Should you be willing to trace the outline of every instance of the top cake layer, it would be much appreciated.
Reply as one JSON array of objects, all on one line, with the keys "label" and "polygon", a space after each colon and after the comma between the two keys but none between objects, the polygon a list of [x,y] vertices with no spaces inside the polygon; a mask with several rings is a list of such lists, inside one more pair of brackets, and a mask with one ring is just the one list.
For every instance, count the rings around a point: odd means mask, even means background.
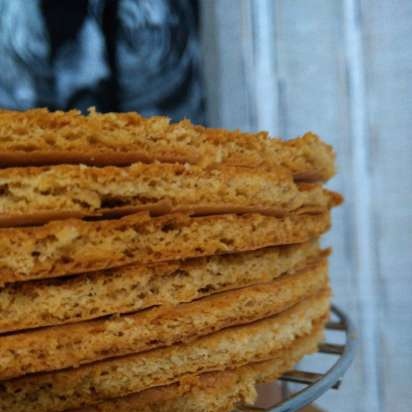
[{"label": "top cake layer", "polygon": [[150,162],[157,160],[164,162],[186,162],[203,166],[223,165],[236,166],[259,167],[270,169],[280,166],[285,167],[299,180],[326,180],[334,175],[335,170],[333,149],[312,133],[307,133],[302,137],[287,141],[269,138],[265,132],[255,134],[196,126],[185,120],[172,125],[167,117],[154,117],[146,119],[135,113],[116,113],[101,114],[91,111],[88,116],[81,115],[79,111],[59,112],[49,112],[45,109],[36,109],[25,112],[0,110],[0,162],[1,166],[44,165],[67,163],[83,163],[91,165],[126,165],[137,161]]}]

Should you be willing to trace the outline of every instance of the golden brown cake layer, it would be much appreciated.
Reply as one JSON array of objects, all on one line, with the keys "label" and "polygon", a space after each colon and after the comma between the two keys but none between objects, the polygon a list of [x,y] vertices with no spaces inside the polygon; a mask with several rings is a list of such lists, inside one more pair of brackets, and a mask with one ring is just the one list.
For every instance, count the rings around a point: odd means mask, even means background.
[{"label": "golden brown cake layer", "polygon": [[236,215],[232,214],[201,217],[192,217],[182,214],[169,215],[153,218],[143,213],[124,217],[120,219],[99,221],[85,221],[74,219],[51,222],[44,226],[23,228],[0,228],[0,285],[17,281],[60,276],[115,267],[136,262],[141,264],[259,249],[263,247],[305,242],[318,236],[330,227],[330,212],[319,214],[289,215],[285,217],[278,217],[255,214]]},{"label": "golden brown cake layer", "polygon": [[337,194],[328,191],[317,184],[295,184],[290,173],[281,169],[271,172],[260,171],[256,169],[227,167],[209,170],[189,165],[151,163],[149,164],[138,163],[126,168],[112,167],[97,168],[80,165],[67,165],[33,168],[0,169],[0,226],[13,226],[23,224],[36,224],[61,218],[118,214],[129,214],[133,211],[149,210],[159,214],[178,212],[189,212],[199,215],[203,214],[237,212],[260,212],[277,216],[283,216],[292,212],[306,213],[304,212],[320,213],[330,208],[339,198]]},{"label": "golden brown cake layer", "polygon": [[[234,372],[228,372],[223,375],[220,373],[215,376],[205,376],[197,377],[198,383],[182,383],[178,385],[170,385],[148,390],[132,396],[104,402],[98,405],[69,411],[72,412],[113,412],[116,410],[127,412],[230,412],[234,410],[234,405],[240,401],[245,400],[252,403],[256,398],[256,391],[252,381],[245,376],[239,376],[239,380]],[[196,378],[190,378],[194,381]]]},{"label": "golden brown cake layer", "polygon": [[154,117],[146,119],[135,113],[117,113],[99,114],[91,111],[88,116],[83,116],[77,111],[51,113],[44,109],[37,109],[24,112],[0,110],[0,164],[4,166],[17,165],[42,165],[64,163],[82,163],[96,165],[124,165],[139,161],[150,162],[157,160],[164,162],[188,162],[204,166],[224,164],[234,166],[260,167],[273,169],[279,166],[286,167],[298,178],[326,180],[333,176],[335,156],[332,148],[312,133],[307,133],[303,137],[288,141],[268,138],[267,134],[263,132],[255,134],[219,129],[210,129],[193,125],[186,120],[173,124],[166,117]]},{"label": "golden brown cake layer", "polygon": [[251,362],[268,360],[276,356],[276,352],[290,345],[297,338],[312,333],[318,324],[325,321],[329,312],[329,291],[324,291],[275,316],[251,324],[229,328],[186,344],[181,344],[135,355],[103,361],[71,370],[29,376],[2,382],[0,386],[0,410],[11,412],[29,411],[33,412],[48,411],[61,411],[72,408],[76,408],[96,403],[104,399],[124,396],[156,386],[166,385],[178,381],[182,376],[239,367]]},{"label": "golden brown cake layer", "polygon": [[190,303],[160,307],[124,316],[48,328],[0,337],[0,379],[7,379],[29,373],[61,369],[88,363],[98,360],[146,351],[154,348],[172,345],[177,342],[187,342],[227,327],[248,323],[277,314],[320,291],[328,286],[327,258],[323,258],[297,273],[283,276],[273,281],[213,295]]},{"label": "golden brown cake layer", "polygon": [[136,264],[67,278],[52,279],[15,283],[0,289],[0,332],[6,332],[91,319],[111,314],[132,312],[156,305],[173,305],[194,300],[217,292],[270,281],[283,274],[293,272],[303,267],[311,260],[328,253],[328,251],[320,251],[318,242],[314,240],[301,244],[271,247],[256,251],[194,259],[186,261],[155,264],[145,266]]},{"label": "golden brown cake layer", "polygon": [[114,411],[121,412],[231,412],[237,403],[253,404],[256,398],[255,384],[271,382],[290,369],[305,355],[315,352],[318,344],[322,338],[323,329],[317,328],[309,335],[295,340],[289,347],[279,350],[275,357],[268,361],[248,364],[237,369],[186,376],[174,384],[149,389],[142,392],[124,397],[105,401],[99,404],[70,411],[73,412],[110,412]]}]

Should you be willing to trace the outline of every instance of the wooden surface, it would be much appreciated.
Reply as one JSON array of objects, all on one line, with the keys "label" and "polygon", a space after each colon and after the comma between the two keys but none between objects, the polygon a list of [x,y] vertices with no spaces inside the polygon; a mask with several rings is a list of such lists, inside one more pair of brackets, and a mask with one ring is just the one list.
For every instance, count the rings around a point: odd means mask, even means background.
[{"label": "wooden surface", "polygon": [[412,409],[412,136],[412,2],[408,0],[387,1],[383,0],[301,0],[289,1],[255,0],[202,0],[205,78],[208,88],[209,123],[214,126],[252,130],[264,129],[288,139],[312,129],[334,146],[338,154],[339,174],[329,185],[345,195],[347,201],[334,215],[334,227],[324,242],[335,247],[331,265],[331,273],[336,302],[348,312],[357,324],[359,345],[358,356],[340,391],[328,393],[317,403],[327,411],[386,411],[408,412]]}]

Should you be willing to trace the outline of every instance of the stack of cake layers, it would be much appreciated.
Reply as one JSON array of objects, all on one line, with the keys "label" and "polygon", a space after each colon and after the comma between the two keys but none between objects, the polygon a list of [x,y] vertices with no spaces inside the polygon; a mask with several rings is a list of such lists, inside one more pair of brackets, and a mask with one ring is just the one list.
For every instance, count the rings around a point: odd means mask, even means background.
[{"label": "stack of cake layers", "polygon": [[174,124],[161,117],[145,119],[136,114],[63,113],[34,110],[26,112],[0,111],[0,351],[0,412],[104,411],[224,412],[232,410],[237,402],[254,402],[255,384],[273,380],[318,346],[329,311],[330,294],[328,282],[327,251],[319,248],[318,237],[330,227],[330,209],[341,202],[341,197],[322,186],[334,173],[334,152],[312,133],[290,141],[268,139],[265,133],[249,134],[194,126],[187,121]]}]

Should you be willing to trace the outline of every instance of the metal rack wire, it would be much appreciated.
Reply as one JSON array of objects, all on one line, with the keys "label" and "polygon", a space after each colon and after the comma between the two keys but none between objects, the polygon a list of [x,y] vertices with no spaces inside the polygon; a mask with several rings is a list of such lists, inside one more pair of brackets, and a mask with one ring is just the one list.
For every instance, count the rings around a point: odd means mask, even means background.
[{"label": "metal rack wire", "polygon": [[330,355],[336,357],[335,363],[324,373],[317,373],[309,371],[294,370],[286,373],[279,378],[285,385],[290,382],[305,385],[305,388],[290,395],[288,393],[281,402],[275,405],[265,408],[249,405],[239,405],[236,410],[244,412],[293,412],[309,404],[318,398],[329,389],[338,389],[341,383],[343,376],[349,367],[353,360],[355,351],[355,333],[353,325],[349,318],[340,309],[333,305],[332,310],[331,318],[325,329],[339,332],[345,335],[345,344],[330,343],[326,342],[320,344],[318,353]]}]

